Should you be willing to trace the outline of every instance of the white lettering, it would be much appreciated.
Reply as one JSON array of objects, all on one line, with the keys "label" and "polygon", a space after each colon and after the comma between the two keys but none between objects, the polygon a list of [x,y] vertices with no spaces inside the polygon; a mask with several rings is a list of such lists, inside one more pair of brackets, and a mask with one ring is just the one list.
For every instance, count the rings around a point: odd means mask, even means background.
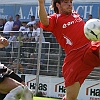
[{"label": "white lettering", "polygon": [[20,7],[19,11],[20,19],[23,19],[22,8]]},{"label": "white lettering", "polygon": [[66,28],[67,26],[67,24],[63,24],[63,28]]},{"label": "white lettering", "polygon": [[36,7],[35,15],[35,19],[39,19],[38,12],[38,7]]},{"label": "white lettering", "polygon": [[[89,14],[93,14],[92,13],[93,6],[78,6],[76,9],[77,12],[81,11],[82,13],[83,11],[83,15],[81,12],[81,16],[83,19],[87,19],[87,15]],[[74,5],[73,8],[74,10]]]},{"label": "white lettering", "polygon": [[84,19],[86,19],[86,15],[88,14],[92,14],[92,10],[93,6],[90,6],[88,11],[88,6],[85,6],[84,13]]},{"label": "white lettering", "polygon": [[30,19],[30,15],[31,17],[33,15],[33,11],[31,6],[27,19]]}]

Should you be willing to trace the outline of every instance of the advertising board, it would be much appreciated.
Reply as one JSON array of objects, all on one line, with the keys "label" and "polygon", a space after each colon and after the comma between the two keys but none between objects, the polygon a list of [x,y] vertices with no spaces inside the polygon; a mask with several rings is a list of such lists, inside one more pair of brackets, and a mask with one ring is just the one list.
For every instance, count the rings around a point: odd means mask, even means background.
[{"label": "advertising board", "polygon": [[[22,4],[15,4],[17,5],[11,4],[7,4],[3,5],[0,5],[0,18],[4,18],[7,19],[10,17],[8,16],[13,16],[14,19],[15,17],[15,15],[18,14],[20,15],[20,20],[23,21],[30,21],[30,16],[33,15],[34,15],[36,20],[39,20],[38,15],[38,8],[37,4],[31,4],[33,5],[26,4],[28,5]],[[76,10],[85,21],[87,20],[89,14],[92,14],[94,18],[99,18],[99,11],[100,3],[73,3],[73,9]],[[54,13],[53,10],[50,9],[50,4],[46,3],[45,5],[47,13],[51,14]]]},{"label": "advertising board", "polygon": [[[63,77],[58,78],[60,77],[48,76],[41,76],[40,74],[39,79],[38,91],[41,91],[44,96],[50,97],[61,98],[65,95],[66,89],[64,87],[64,82]],[[82,86],[81,86],[79,94],[77,100],[100,100],[100,80],[85,80]],[[28,86],[29,88],[33,90],[34,94],[35,92],[36,80],[36,76],[34,75],[30,75],[28,74],[23,76],[25,76],[25,82]]]}]

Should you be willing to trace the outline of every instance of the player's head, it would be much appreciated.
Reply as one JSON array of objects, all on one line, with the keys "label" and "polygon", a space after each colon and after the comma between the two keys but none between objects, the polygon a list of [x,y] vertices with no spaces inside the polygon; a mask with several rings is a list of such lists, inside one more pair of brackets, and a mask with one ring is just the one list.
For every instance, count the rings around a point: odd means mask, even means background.
[{"label": "player's head", "polygon": [[74,0],[52,0],[52,3],[51,8],[53,8],[55,13],[60,14],[58,13],[63,14],[70,14],[72,11],[72,1]]}]

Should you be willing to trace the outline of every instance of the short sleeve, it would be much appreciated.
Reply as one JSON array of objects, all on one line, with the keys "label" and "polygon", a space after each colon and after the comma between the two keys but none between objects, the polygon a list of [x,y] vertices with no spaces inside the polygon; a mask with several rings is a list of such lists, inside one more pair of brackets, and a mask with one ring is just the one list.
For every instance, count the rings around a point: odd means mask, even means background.
[{"label": "short sleeve", "polygon": [[48,16],[49,20],[49,25],[48,26],[44,26],[40,21],[40,27],[47,31],[53,32],[54,27],[55,29],[56,23],[56,15],[54,14],[50,16]]}]

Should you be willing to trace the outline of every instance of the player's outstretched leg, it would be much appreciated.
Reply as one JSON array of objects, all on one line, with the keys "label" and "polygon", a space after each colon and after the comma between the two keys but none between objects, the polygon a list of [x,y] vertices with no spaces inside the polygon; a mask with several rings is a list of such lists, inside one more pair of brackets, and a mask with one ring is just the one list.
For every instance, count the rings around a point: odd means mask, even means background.
[{"label": "player's outstretched leg", "polygon": [[22,97],[22,100],[33,100],[33,93],[31,89],[30,89],[26,86],[25,85],[24,90]]},{"label": "player's outstretched leg", "polygon": [[[5,100],[18,100],[22,97],[24,90],[24,86],[19,86],[15,88],[8,93],[4,99]],[[28,100],[28,99],[27,98],[27,100]]]}]

